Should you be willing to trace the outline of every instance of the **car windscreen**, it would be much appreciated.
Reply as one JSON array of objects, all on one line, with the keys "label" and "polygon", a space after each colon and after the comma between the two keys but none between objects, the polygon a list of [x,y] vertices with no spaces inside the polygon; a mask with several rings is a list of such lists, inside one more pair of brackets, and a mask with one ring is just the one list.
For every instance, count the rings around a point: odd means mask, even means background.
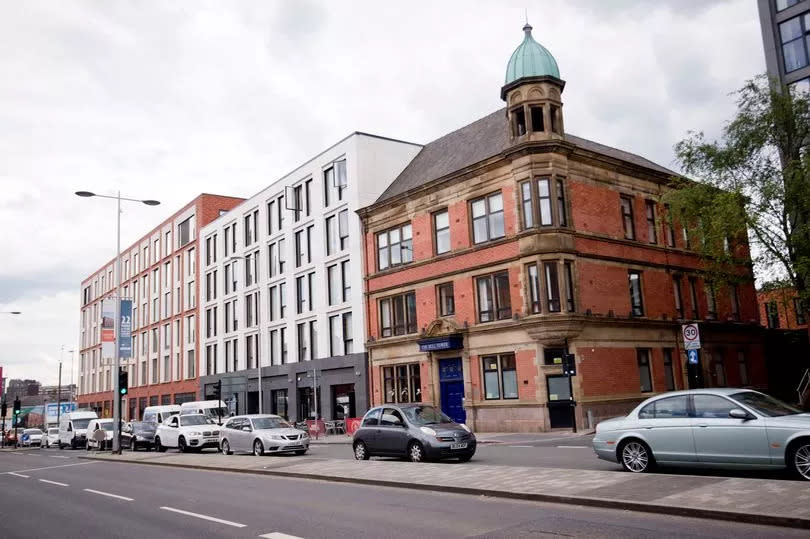
[{"label": "car windscreen", "polygon": [[258,430],[264,429],[285,428],[291,428],[290,424],[284,420],[280,418],[254,418],[253,421],[254,428]]},{"label": "car windscreen", "polygon": [[42,435],[42,431],[39,429],[28,429],[24,430],[25,435],[26,434],[33,435]]},{"label": "car windscreen", "polygon": [[403,408],[402,410],[410,422],[418,426],[445,423],[453,423],[453,420],[439,410],[431,406],[416,406]]},{"label": "car windscreen", "polygon": [[100,426],[106,431],[113,431],[114,423],[112,422],[103,422],[105,423],[100,423]]},{"label": "car windscreen", "polygon": [[58,435],[59,431],[59,429],[57,428],[52,428],[48,429],[48,434],[51,435]]},{"label": "car windscreen", "polygon": [[183,416],[180,416],[180,426],[186,426],[203,425],[207,424],[206,417],[201,415],[187,415]]},{"label": "car windscreen", "polygon": [[218,408],[208,408],[204,410],[205,416],[215,419],[221,417],[228,417],[230,414],[227,408],[223,407]]},{"label": "car windscreen", "polygon": [[777,417],[802,413],[802,411],[768,395],[763,394],[751,391],[747,391],[731,395],[732,398],[741,403],[752,408],[762,415],[769,417]]},{"label": "car windscreen", "polygon": [[155,433],[157,426],[155,423],[147,422],[142,422],[140,423],[133,423],[133,430],[138,433],[142,432],[146,432]]},{"label": "car windscreen", "polygon": [[86,429],[91,419],[92,418],[84,418],[80,419],[74,419],[72,420],[73,426],[75,429]]}]

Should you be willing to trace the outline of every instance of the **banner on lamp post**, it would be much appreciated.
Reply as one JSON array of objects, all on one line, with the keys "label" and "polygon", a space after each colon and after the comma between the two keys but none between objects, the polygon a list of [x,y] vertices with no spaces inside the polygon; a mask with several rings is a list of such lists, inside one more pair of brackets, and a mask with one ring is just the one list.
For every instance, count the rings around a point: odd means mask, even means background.
[{"label": "banner on lamp post", "polygon": [[120,336],[118,346],[119,344],[119,357],[123,359],[127,359],[132,357],[132,342],[131,329],[132,307],[132,300],[121,300],[120,305]]},{"label": "banner on lamp post", "polygon": [[103,359],[113,359],[115,350],[115,299],[105,299],[102,304],[101,342],[102,346],[101,354]]}]

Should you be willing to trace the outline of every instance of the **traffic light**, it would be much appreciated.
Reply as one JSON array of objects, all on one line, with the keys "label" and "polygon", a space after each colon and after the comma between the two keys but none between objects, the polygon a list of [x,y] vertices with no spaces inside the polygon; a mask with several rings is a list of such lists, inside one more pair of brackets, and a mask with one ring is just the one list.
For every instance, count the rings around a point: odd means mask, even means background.
[{"label": "traffic light", "polygon": [[128,375],[127,371],[125,371],[122,367],[119,371],[119,392],[121,396],[127,395],[128,391]]},{"label": "traffic light", "polygon": [[7,412],[7,404],[5,399],[4,398],[0,404],[0,417],[5,417]]},{"label": "traffic light", "polygon": [[218,379],[218,383],[214,384],[213,396],[214,400],[221,400],[222,381]]},{"label": "traffic light", "polygon": [[21,412],[21,403],[20,398],[16,397],[13,404],[13,412],[14,416],[18,416]]},{"label": "traffic light", "polygon": [[576,376],[576,362],[574,354],[563,354],[563,374],[570,376]]}]

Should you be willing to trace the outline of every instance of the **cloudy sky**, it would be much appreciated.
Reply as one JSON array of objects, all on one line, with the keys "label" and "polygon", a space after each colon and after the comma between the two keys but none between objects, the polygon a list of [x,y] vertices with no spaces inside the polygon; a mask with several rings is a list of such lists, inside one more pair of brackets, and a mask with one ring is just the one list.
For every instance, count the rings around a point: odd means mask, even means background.
[{"label": "cloudy sky", "polygon": [[[499,92],[510,53],[521,41],[525,7],[536,38],[555,55],[566,83],[564,96],[567,131],[639,154],[674,168],[672,146],[692,128],[714,135],[735,110],[728,94],[765,67],[755,2],[751,0],[580,0],[352,2],[322,1],[34,1],[0,0],[0,311],[23,310],[22,316],[0,315],[0,362],[7,378],[29,377],[55,384],[60,350],[78,348],[80,280],[115,255],[115,203],[73,196],[75,190],[159,199],[161,207],[127,206],[122,217],[122,242],[129,244],[202,191],[247,197],[355,129],[423,144],[501,107]],[[64,382],[69,380],[70,355],[66,351]]]}]

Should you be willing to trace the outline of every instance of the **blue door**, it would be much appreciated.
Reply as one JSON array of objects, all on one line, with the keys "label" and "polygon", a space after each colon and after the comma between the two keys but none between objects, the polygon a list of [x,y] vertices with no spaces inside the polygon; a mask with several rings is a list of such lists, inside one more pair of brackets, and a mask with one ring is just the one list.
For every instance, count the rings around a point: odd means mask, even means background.
[{"label": "blue door", "polygon": [[452,358],[450,359],[440,359],[439,364],[440,395],[442,411],[456,422],[463,423],[466,421],[466,413],[463,406],[464,388],[462,363],[460,358]]}]

